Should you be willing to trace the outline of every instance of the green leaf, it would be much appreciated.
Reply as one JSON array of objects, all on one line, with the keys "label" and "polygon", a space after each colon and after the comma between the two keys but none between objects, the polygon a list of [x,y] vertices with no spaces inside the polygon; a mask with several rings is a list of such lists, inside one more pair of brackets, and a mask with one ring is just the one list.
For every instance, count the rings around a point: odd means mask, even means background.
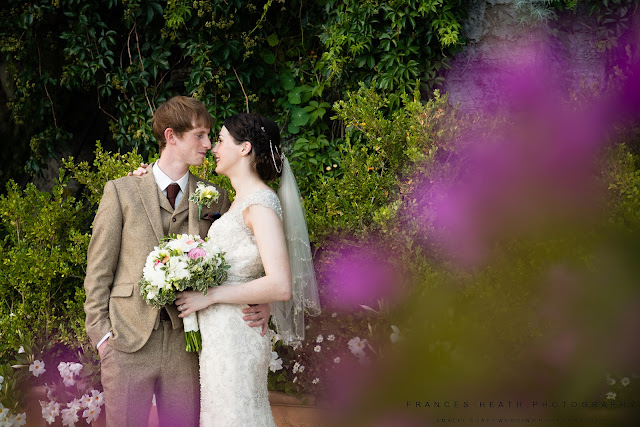
[{"label": "green leaf", "polygon": [[288,128],[289,133],[294,134],[298,134],[300,130],[300,127],[293,124],[294,123],[289,123]]},{"label": "green leaf", "polygon": [[280,82],[284,90],[290,90],[295,87],[295,81],[293,76],[290,71],[286,71],[282,73],[281,73],[279,77]]},{"label": "green leaf", "polygon": [[267,64],[272,65],[275,61],[275,55],[270,51],[261,51],[260,55],[261,55],[262,58]]},{"label": "green leaf", "polygon": [[309,122],[310,116],[304,108],[292,107],[291,122],[292,124],[299,127],[305,125]]},{"label": "green leaf", "polygon": [[278,36],[274,33],[272,33],[272,34],[268,36],[266,40],[271,47],[275,47],[279,42],[279,40]]},{"label": "green leaf", "polygon": [[299,90],[293,90],[288,93],[288,102],[291,104],[296,105],[301,103],[302,102],[301,95]]}]

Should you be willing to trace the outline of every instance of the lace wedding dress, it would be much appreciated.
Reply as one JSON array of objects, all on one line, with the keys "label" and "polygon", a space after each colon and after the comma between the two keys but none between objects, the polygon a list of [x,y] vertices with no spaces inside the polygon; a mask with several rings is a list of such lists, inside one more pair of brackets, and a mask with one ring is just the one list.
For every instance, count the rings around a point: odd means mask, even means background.
[{"label": "lace wedding dress", "polygon": [[[197,312],[202,339],[202,350],[200,354],[201,414],[200,425],[204,427],[221,426],[275,426],[268,400],[267,387],[267,377],[271,354],[271,340],[269,334],[262,337],[260,327],[250,328],[243,319],[242,309],[247,308],[247,304],[215,304]],[[265,189],[253,191],[241,204],[234,206],[210,227],[208,237],[225,252],[225,258],[230,267],[226,284],[231,284],[247,282],[263,276],[264,270],[253,233],[244,223],[242,212],[251,205],[258,204],[275,210],[282,220],[282,212],[277,194]]]}]

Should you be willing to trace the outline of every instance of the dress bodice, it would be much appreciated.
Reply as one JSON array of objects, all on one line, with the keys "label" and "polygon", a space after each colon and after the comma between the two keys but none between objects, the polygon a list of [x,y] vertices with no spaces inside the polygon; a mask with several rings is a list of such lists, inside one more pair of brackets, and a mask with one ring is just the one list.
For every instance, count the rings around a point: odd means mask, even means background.
[{"label": "dress bodice", "polygon": [[241,283],[256,279],[264,275],[264,270],[253,232],[244,222],[243,213],[245,209],[252,205],[257,204],[273,209],[282,221],[282,211],[278,197],[273,191],[265,189],[257,189],[251,193],[243,200],[235,204],[215,222],[211,226],[208,233],[208,239],[219,247],[225,254],[225,260],[230,266],[226,283]]}]

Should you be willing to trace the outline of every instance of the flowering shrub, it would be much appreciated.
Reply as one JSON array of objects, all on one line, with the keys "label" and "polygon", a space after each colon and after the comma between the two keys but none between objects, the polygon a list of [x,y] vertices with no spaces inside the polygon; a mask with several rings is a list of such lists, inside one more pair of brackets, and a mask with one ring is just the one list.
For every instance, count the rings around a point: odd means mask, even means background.
[{"label": "flowering shrub", "polygon": [[401,329],[389,322],[393,315],[389,312],[384,300],[380,300],[376,310],[364,304],[350,312],[326,310],[319,316],[307,319],[306,334],[305,341],[297,347],[284,346],[275,335],[270,369],[269,382],[270,389],[277,390],[300,396],[313,396],[330,399],[330,391],[342,372],[348,370],[366,367],[374,360],[384,357],[394,344],[403,339]]},{"label": "flowering shrub", "polygon": [[96,352],[90,347],[86,347],[74,355],[65,348],[50,344],[40,347],[23,336],[23,343],[17,351],[16,359],[0,367],[0,426],[21,426],[35,421],[27,419],[25,395],[31,389],[42,385],[46,393],[46,400],[40,400],[41,416],[49,425],[59,419],[63,426],[75,426],[81,419],[89,424],[98,418],[101,413],[104,399],[100,383],[99,364]]}]

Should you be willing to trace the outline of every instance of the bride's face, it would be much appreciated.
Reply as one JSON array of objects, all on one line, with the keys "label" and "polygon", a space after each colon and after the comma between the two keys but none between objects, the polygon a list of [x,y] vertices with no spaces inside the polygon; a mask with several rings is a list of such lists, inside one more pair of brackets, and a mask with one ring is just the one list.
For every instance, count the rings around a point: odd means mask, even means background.
[{"label": "bride's face", "polygon": [[215,145],[212,149],[213,154],[216,162],[216,166],[215,170],[217,174],[227,175],[234,165],[239,161],[242,156],[243,144],[237,144],[235,140],[228,131],[226,127],[223,126],[219,134],[217,143]]}]

